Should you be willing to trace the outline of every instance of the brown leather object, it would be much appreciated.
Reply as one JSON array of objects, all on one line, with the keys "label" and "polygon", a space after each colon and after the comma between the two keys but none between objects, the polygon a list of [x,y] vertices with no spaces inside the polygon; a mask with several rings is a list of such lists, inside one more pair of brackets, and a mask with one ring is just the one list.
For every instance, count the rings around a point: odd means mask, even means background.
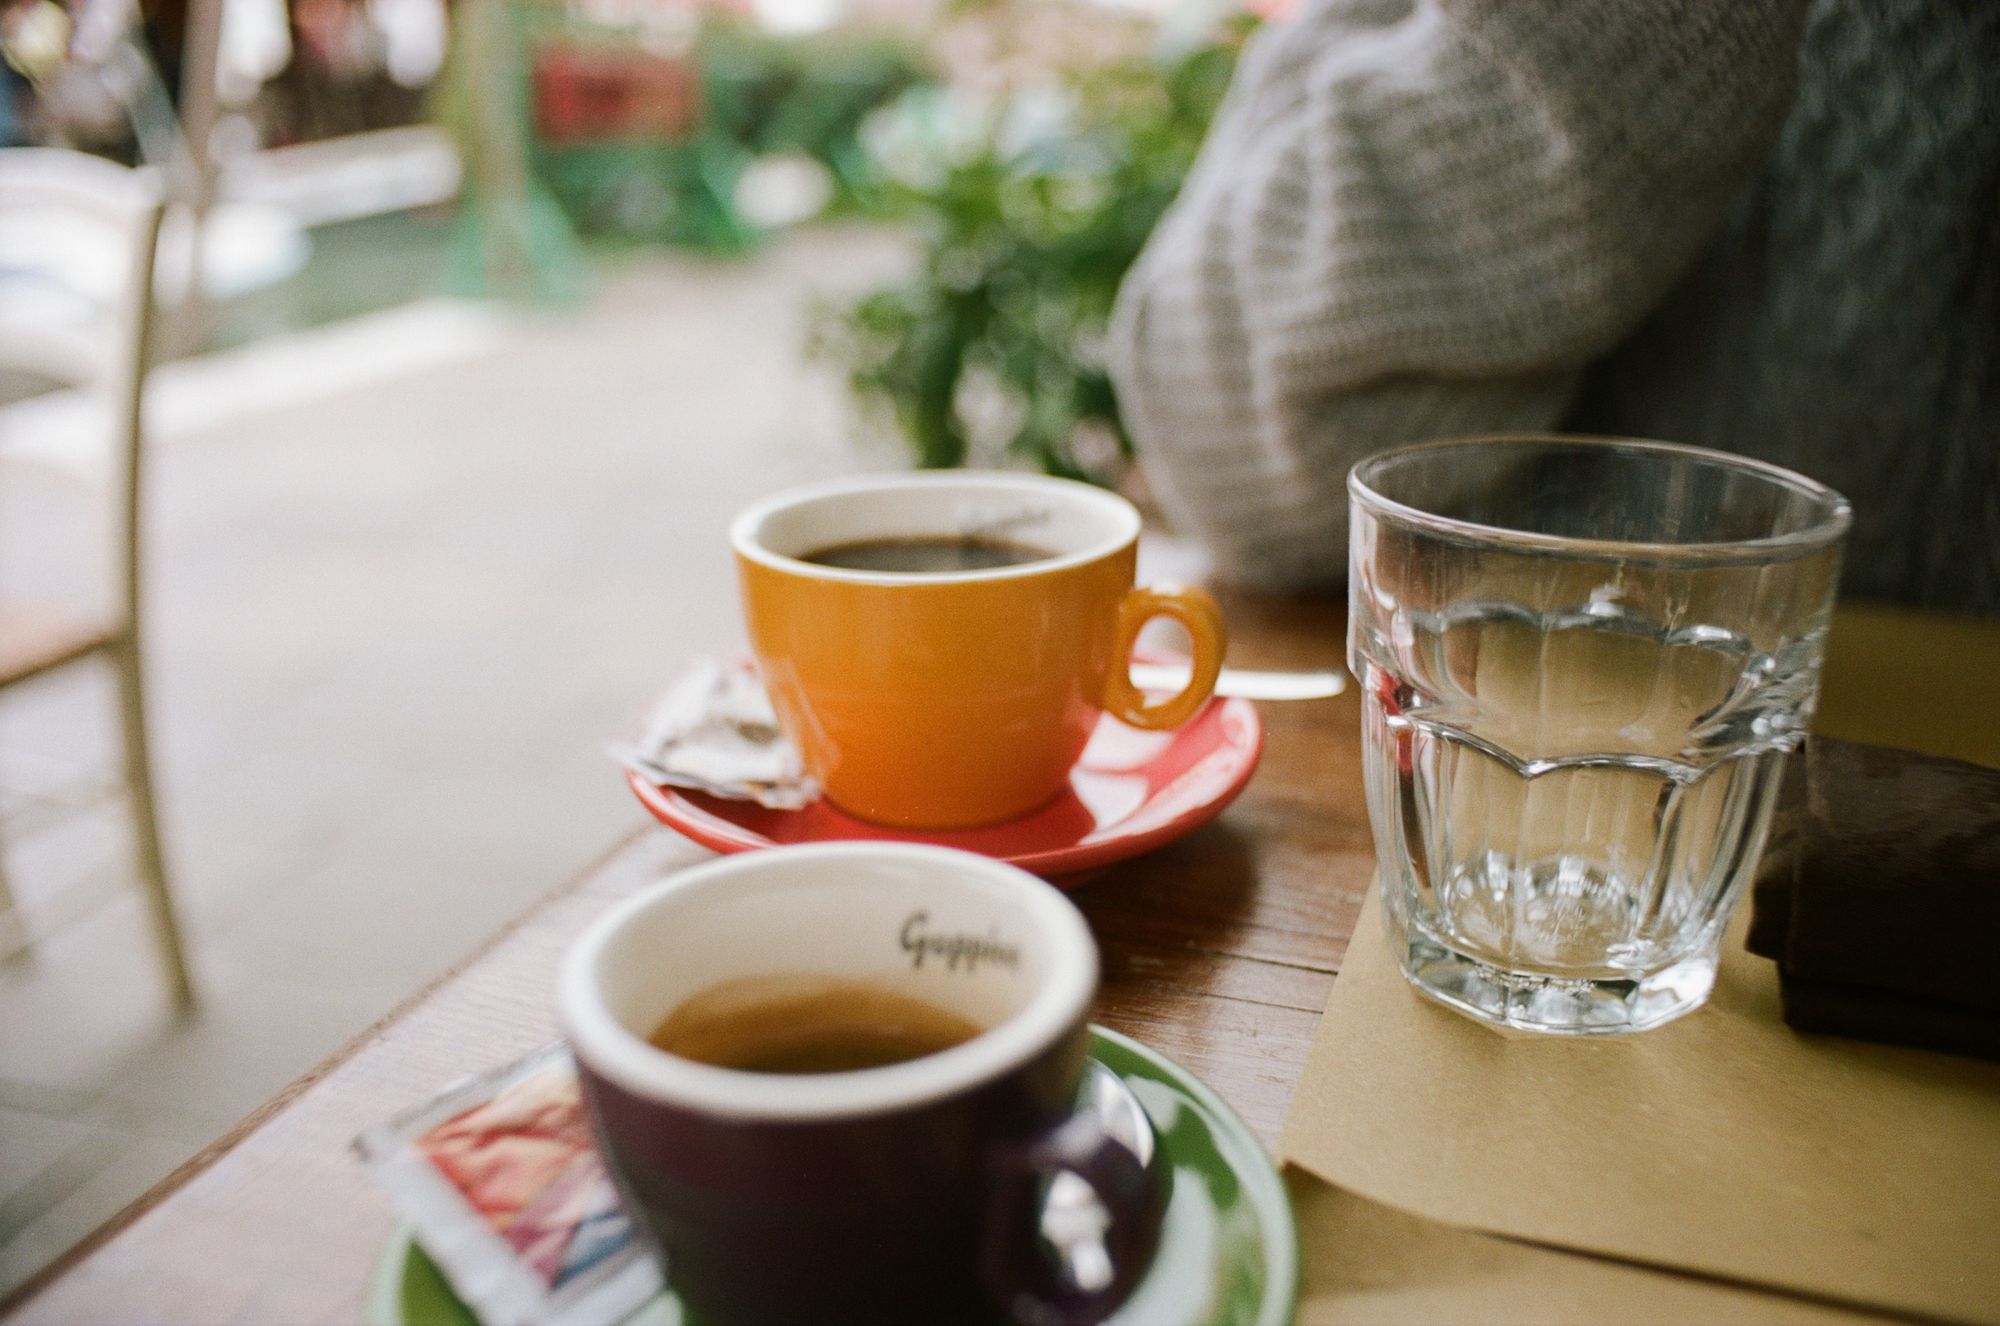
[{"label": "brown leather object", "polygon": [[2000,975],[1993,959],[2000,942],[2000,770],[1903,750],[1813,737],[1789,770],[1766,854],[1755,883],[1748,948],[1779,963],[1785,1020],[1795,1028],[2000,1059]]}]

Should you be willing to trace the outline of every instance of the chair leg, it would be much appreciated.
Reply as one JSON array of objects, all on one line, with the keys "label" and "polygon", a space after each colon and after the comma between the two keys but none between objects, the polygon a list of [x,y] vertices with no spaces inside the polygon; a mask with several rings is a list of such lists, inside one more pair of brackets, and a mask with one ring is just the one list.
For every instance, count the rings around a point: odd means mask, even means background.
[{"label": "chair leg", "polygon": [[0,840],[0,960],[10,958],[27,950],[31,942],[25,924],[21,918],[7,878],[4,840]]},{"label": "chair leg", "polygon": [[185,950],[168,883],[156,812],[138,643],[129,633],[113,650],[118,678],[127,777],[139,875],[147,898],[161,955],[175,1005],[183,1010],[193,1006],[194,992],[185,956]]}]

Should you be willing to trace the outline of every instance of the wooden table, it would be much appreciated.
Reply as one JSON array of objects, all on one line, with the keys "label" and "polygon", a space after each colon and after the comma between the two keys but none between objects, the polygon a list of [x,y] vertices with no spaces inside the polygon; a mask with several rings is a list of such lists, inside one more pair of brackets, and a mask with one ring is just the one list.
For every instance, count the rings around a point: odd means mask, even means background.
[{"label": "wooden table", "polygon": [[[634,835],[456,968],[236,1126],[8,1301],[6,1318],[18,1322],[357,1322],[396,1218],[348,1150],[355,1134],[461,1076],[500,1065],[555,1037],[549,992],[557,958],[570,939],[605,906],[707,852],[661,829]],[[1267,1143],[1274,1141],[1372,874],[1372,851],[1360,781],[1358,701],[1353,689],[1338,699],[1260,705],[1268,736],[1262,765],[1243,795],[1218,820],[1173,846],[1106,871],[1074,894],[1092,922],[1106,959],[1096,1019],[1163,1051],[1219,1089]],[[1234,666],[1323,669],[1342,656],[1342,609],[1333,601],[1228,597],[1225,603]],[[623,795],[609,767],[606,795]]]}]

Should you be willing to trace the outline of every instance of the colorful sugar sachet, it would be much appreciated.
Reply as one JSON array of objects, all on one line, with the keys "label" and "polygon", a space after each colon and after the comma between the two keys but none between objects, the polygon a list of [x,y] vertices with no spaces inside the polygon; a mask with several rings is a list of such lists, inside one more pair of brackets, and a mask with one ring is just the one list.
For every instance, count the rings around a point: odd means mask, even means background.
[{"label": "colorful sugar sachet", "polygon": [[360,1135],[354,1147],[412,1229],[415,1239],[486,1326],[596,1326],[621,1319],[662,1290],[658,1265],[640,1244],[597,1150],[570,1058],[561,1046],[551,1046],[505,1068],[466,1081]]}]

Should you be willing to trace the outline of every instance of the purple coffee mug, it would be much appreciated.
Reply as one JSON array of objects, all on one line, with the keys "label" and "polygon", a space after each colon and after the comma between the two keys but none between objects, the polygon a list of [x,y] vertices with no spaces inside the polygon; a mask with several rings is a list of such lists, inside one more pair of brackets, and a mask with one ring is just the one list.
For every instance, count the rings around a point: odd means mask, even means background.
[{"label": "purple coffee mug", "polygon": [[[854,842],[773,849],[721,859],[683,871],[601,917],[570,949],[559,977],[558,1006],[607,1162],[693,1320],[707,1324],[1016,1322],[1026,1326],[1097,1321],[1110,1312],[1144,1270],[1157,1234],[1159,1194],[1142,1164],[1076,1105],[1099,962],[1086,922],[1064,895],[1020,869],[972,854],[927,845]],[[986,1029],[961,1045],[887,1067],[821,1074],[766,1074],[710,1066],[656,1050],[645,1036],[688,998],[728,981],[769,975],[860,981],[920,999]],[[1088,1181],[1110,1218],[1111,1282],[1089,1293],[1067,1283],[1037,1231],[1042,1193],[1064,1171]]]}]

